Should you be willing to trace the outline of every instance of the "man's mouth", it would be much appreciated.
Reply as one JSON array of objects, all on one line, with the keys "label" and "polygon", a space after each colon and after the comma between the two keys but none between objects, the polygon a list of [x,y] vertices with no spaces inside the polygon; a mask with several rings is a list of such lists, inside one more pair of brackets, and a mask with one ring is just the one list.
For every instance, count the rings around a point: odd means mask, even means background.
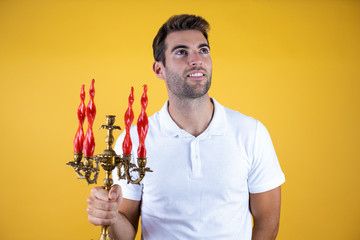
[{"label": "man's mouth", "polygon": [[200,72],[194,72],[196,73],[191,73],[186,76],[188,77],[201,77],[205,76],[205,74]]}]

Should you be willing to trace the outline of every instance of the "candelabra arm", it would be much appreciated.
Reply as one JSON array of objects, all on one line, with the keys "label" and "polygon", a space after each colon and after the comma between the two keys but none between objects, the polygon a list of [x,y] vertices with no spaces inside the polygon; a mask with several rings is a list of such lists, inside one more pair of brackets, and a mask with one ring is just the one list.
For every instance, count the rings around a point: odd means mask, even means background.
[{"label": "candelabra arm", "polygon": [[126,177],[125,173],[122,173],[121,169],[125,166],[122,162],[117,166],[117,170],[118,180],[125,179],[126,179]]},{"label": "candelabra arm", "polygon": [[[125,178],[127,179],[127,183],[136,184],[140,185],[140,183],[144,177],[145,176],[145,172],[151,172],[153,171],[149,168],[145,168],[147,160],[145,159],[147,158],[138,158],[138,164],[139,168],[136,168],[136,165],[130,162],[131,160],[131,155],[123,155],[123,157],[124,165],[123,163],[124,169],[124,175],[126,176],[122,177],[119,173],[119,179],[123,179]],[[139,176],[137,179],[133,180],[131,175],[130,172],[132,172],[135,171],[139,172]]]},{"label": "candelabra arm", "polygon": [[[75,171],[79,179],[86,179],[88,183],[88,184],[92,184],[97,183],[97,181],[99,170],[98,164],[96,161],[96,166],[94,169],[93,164],[93,159],[94,158],[85,156],[83,162],[81,162],[82,157],[82,153],[74,153],[74,161],[68,162],[67,165],[69,165],[74,168]],[[92,176],[93,172],[94,174],[92,178]]]},{"label": "candelabra arm", "polygon": [[74,167],[75,172],[77,175],[79,180],[80,179],[85,179],[85,176],[80,172],[82,171],[81,167]]},{"label": "candelabra arm", "polygon": [[[125,154],[124,154],[121,159],[121,164],[118,165],[118,179],[128,179],[130,178],[129,169],[131,164],[132,166],[131,159],[131,155]],[[124,173],[122,175],[121,171],[122,167],[124,169]]]},{"label": "candelabra arm", "polygon": [[130,176],[130,178],[128,178],[128,183],[140,185],[141,180],[144,178],[145,174],[145,173],[142,174],[141,172],[139,178],[135,179],[137,180],[132,180]]},{"label": "candelabra arm", "polygon": [[[96,165],[94,169],[93,164],[93,157],[89,157],[85,156],[84,159],[84,166],[82,170],[83,172],[84,170],[85,179],[87,180],[88,184],[96,184],[99,172],[98,162],[96,160]],[[93,173],[95,173],[93,177],[91,177]]]},{"label": "candelabra arm", "polygon": [[89,186],[91,184],[95,184],[97,183],[98,173],[99,173],[98,171],[96,172],[95,173],[93,178],[91,180],[91,176],[92,172],[91,171],[87,172],[85,174],[85,178],[87,181]]}]

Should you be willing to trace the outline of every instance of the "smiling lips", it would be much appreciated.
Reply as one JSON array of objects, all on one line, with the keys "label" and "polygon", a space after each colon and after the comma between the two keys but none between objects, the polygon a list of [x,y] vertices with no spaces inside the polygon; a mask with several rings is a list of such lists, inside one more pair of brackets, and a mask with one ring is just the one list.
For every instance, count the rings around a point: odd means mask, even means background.
[{"label": "smiling lips", "polygon": [[203,72],[197,71],[195,72],[194,72],[187,74],[187,77],[194,78],[201,78],[205,76],[205,74]]}]

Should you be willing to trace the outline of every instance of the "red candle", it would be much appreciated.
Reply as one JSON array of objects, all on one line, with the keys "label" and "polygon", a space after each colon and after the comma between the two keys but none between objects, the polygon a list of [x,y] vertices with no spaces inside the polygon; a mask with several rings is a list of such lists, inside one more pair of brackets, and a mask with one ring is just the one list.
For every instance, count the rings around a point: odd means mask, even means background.
[{"label": "red candle", "polygon": [[88,157],[92,157],[94,152],[95,146],[95,144],[93,132],[92,128],[96,113],[96,107],[94,103],[95,90],[94,87],[94,79],[93,79],[89,90],[90,100],[87,106],[86,112],[86,116],[88,120],[88,127],[84,142],[84,155]]},{"label": "red candle", "polygon": [[81,90],[80,95],[80,99],[81,101],[77,111],[77,115],[79,122],[79,126],[75,136],[74,143],[73,141],[74,148],[74,152],[77,153],[82,153],[83,149],[84,134],[83,129],[83,125],[85,118],[85,106],[84,102],[85,98],[85,93],[84,86],[83,84]]},{"label": "red candle", "polygon": [[132,105],[134,101],[134,94],[133,96],[134,90],[132,86],[131,88],[131,92],[128,99],[128,108],[124,115],[125,127],[126,132],[122,147],[123,149],[123,154],[130,155],[131,153],[132,147],[132,143],[130,135],[130,128],[132,123],[134,119],[134,115],[132,107]]},{"label": "red candle", "polygon": [[145,139],[147,134],[148,128],[148,118],[146,112],[146,108],[148,103],[147,92],[147,85],[144,85],[144,92],[141,98],[141,111],[137,124],[137,128],[139,139],[139,146],[137,152],[139,158],[145,158],[146,156]]}]

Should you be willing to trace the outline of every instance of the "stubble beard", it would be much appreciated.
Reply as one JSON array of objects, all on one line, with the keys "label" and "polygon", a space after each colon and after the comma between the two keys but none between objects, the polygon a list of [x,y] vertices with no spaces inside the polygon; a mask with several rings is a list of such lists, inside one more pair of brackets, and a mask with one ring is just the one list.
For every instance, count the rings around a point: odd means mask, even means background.
[{"label": "stubble beard", "polygon": [[[202,83],[189,84],[187,81],[187,74],[184,74],[184,77],[179,74],[171,71],[166,67],[165,68],[166,78],[166,82],[168,90],[173,94],[179,98],[182,99],[194,99],[199,98],[203,96],[208,93],[209,90],[211,85],[211,81],[212,73],[208,74],[206,71],[206,80],[205,84],[201,82]],[[197,70],[199,70],[195,68],[188,71]]]}]

